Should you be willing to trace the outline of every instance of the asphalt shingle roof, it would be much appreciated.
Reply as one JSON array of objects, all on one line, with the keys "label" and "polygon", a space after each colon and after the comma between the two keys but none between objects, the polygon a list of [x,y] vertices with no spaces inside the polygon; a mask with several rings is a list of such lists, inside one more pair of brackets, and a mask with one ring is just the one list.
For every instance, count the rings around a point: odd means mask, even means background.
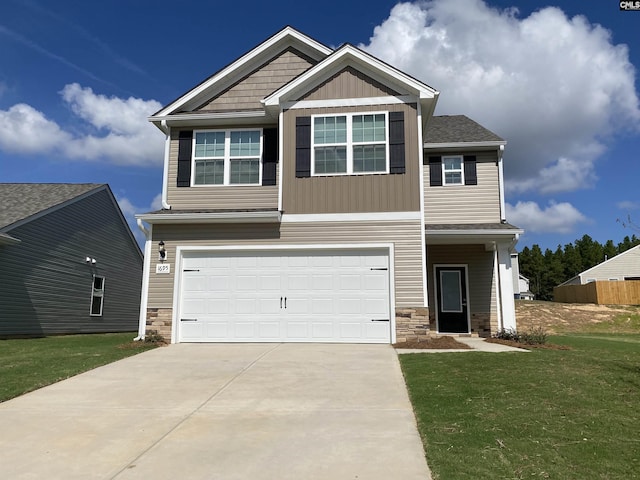
[{"label": "asphalt shingle roof", "polygon": [[41,184],[19,183],[0,183],[0,229],[67,201],[102,186],[102,184]]},{"label": "asphalt shingle roof", "polygon": [[432,117],[427,130],[424,142],[428,144],[456,143],[465,142],[500,142],[505,140],[464,115],[452,115],[450,116],[436,116]]}]

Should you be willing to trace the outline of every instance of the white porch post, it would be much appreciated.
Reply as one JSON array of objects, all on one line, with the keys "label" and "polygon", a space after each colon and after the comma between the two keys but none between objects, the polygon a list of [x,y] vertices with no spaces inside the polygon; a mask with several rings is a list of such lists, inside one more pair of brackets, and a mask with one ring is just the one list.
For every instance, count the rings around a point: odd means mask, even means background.
[{"label": "white porch post", "polygon": [[515,331],[516,327],[515,306],[514,295],[513,278],[511,268],[511,264],[510,243],[499,243],[497,246],[498,260],[499,289],[499,300],[502,312],[502,328],[506,330],[510,329]]}]

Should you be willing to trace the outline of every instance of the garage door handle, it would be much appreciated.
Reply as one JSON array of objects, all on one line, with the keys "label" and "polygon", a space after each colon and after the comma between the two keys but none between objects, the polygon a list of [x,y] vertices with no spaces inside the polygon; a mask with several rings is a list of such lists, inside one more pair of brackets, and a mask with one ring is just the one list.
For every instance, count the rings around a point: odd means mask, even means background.
[{"label": "garage door handle", "polygon": [[194,318],[181,318],[180,321],[183,322],[195,322],[199,320],[195,318]]},{"label": "garage door handle", "polygon": [[370,321],[375,322],[388,322],[391,320],[387,319],[373,319]]},{"label": "garage door handle", "polygon": [[373,267],[369,269],[372,271],[388,271],[388,268],[377,268]]}]

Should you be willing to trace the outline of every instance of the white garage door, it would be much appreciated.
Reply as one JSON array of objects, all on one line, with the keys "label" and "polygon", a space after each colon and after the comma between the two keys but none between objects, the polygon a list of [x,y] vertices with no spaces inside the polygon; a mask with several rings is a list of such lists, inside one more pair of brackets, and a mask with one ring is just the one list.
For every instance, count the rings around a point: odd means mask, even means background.
[{"label": "white garage door", "polygon": [[279,252],[188,253],[183,256],[178,332],[179,342],[319,342],[390,343],[389,266],[388,253],[379,251]]}]

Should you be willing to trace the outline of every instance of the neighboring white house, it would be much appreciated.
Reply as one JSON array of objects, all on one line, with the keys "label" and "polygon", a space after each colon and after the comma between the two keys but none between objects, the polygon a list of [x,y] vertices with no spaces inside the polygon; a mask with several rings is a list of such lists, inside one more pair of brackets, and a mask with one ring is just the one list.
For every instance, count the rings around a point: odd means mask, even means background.
[{"label": "neighboring white house", "polygon": [[511,256],[512,273],[514,289],[514,299],[530,300],[534,300],[534,295],[530,290],[530,283],[529,279],[522,275],[519,270],[519,258],[518,253],[512,253]]},{"label": "neighboring white house", "polygon": [[586,270],[560,285],[581,285],[596,281],[611,281],[640,280],[640,244],[599,264],[591,268]]}]

